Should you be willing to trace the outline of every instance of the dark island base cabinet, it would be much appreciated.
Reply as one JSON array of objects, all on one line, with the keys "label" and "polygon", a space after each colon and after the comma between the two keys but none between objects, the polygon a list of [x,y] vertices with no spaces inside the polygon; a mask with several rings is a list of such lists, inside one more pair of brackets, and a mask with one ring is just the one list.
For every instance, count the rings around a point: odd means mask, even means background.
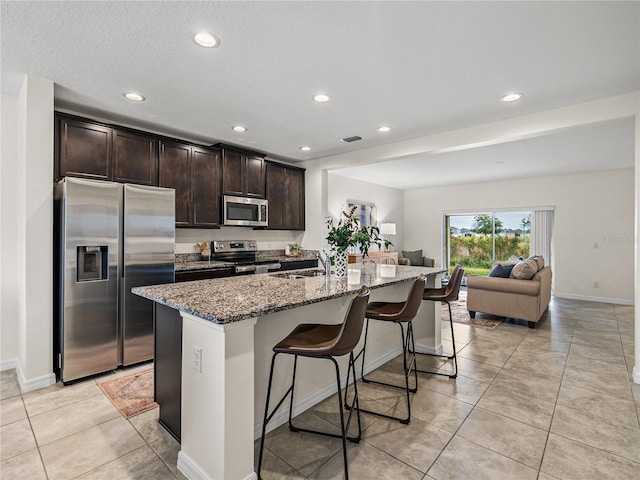
[{"label": "dark island base cabinet", "polygon": [[159,417],[158,421],[179,443],[181,439],[181,388],[182,378],[181,374],[182,364],[182,320],[179,311],[154,302],[154,399],[159,405]]}]

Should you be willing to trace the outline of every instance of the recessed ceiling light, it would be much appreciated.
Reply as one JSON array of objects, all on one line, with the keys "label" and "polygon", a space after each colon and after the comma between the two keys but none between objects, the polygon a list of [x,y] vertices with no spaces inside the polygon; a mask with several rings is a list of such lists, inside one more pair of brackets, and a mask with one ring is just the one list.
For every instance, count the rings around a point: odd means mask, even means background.
[{"label": "recessed ceiling light", "polygon": [[307,146],[301,146],[300,149],[302,151],[310,151],[311,149],[311,147]]},{"label": "recessed ceiling light", "polygon": [[232,127],[232,130],[236,132],[246,132],[247,130],[247,128],[246,127],[239,125],[237,125]]},{"label": "recessed ceiling light", "polygon": [[390,127],[386,126],[382,126],[378,128],[378,131],[384,133],[389,132],[391,130]]},{"label": "recessed ceiling light", "polygon": [[194,37],[194,41],[199,45],[204,47],[211,48],[218,46],[218,41],[216,37],[210,33],[206,32],[198,32]]},{"label": "recessed ceiling light", "polygon": [[328,95],[324,94],[317,94],[313,96],[313,100],[320,103],[324,103],[329,101],[330,99],[330,97]]},{"label": "recessed ceiling light", "polygon": [[145,97],[137,93],[133,92],[129,92],[124,94],[123,94],[126,98],[132,101],[139,102],[145,101]]},{"label": "recessed ceiling light", "polygon": [[515,92],[516,93],[511,93],[507,94],[500,98],[500,101],[506,103],[514,102],[520,100],[524,94]]}]

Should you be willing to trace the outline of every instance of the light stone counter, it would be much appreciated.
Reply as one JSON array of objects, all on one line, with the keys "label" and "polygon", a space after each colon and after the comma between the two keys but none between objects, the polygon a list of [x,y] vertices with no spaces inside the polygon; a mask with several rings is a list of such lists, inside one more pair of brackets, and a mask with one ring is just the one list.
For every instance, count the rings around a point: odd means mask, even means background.
[{"label": "light stone counter", "polygon": [[[421,274],[435,275],[445,270],[436,268],[384,265],[367,263],[351,265],[350,268],[357,268],[362,271],[360,284],[348,284],[346,278],[339,279],[332,275],[328,279],[324,276],[305,278],[279,278],[277,273],[251,275],[133,288],[133,293],[178,310],[215,323],[224,324],[229,323],[344,296],[355,293],[363,284],[373,289],[408,281]],[[288,275],[296,272],[287,270]]]}]

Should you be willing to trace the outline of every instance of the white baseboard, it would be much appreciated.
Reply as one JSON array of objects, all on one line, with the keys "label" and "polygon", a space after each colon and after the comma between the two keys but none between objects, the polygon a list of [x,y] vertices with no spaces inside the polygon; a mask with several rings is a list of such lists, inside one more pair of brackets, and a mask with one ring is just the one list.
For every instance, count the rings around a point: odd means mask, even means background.
[{"label": "white baseboard", "polygon": [[[293,416],[300,414],[323,400],[337,392],[337,388],[335,380],[334,380],[319,390],[307,396],[294,401],[293,408]],[[402,353],[402,347],[397,348],[381,356],[366,364],[364,370],[366,374],[376,369]],[[288,422],[288,404],[284,404],[268,423],[267,429],[267,433],[281,425]],[[262,432],[262,428],[263,422],[261,421],[254,425],[254,440],[260,439]],[[341,384],[344,385],[346,381],[346,374],[341,377]],[[356,375],[360,379],[360,369],[356,367]]]},{"label": "white baseboard", "polygon": [[24,393],[41,388],[55,384],[56,382],[55,374],[53,373],[46,374],[35,378],[27,379],[26,378],[19,361],[16,366],[16,373],[21,392]]},{"label": "white baseboard", "polygon": [[0,371],[4,371],[9,370],[16,368],[17,368],[18,363],[18,359],[16,358],[9,358],[11,359],[2,360],[0,363]]},{"label": "white baseboard", "polygon": [[[190,457],[181,450],[178,455],[177,468],[186,477],[191,480],[210,480],[210,477],[201,469],[199,465],[194,462]],[[255,472],[252,472],[242,480],[257,480],[258,478]]]},{"label": "white baseboard", "polygon": [[634,300],[629,300],[617,298],[599,297],[572,294],[560,293],[554,292],[553,296],[559,298],[569,299],[574,300],[579,300],[593,302],[609,303],[614,304],[634,306]]},{"label": "white baseboard", "polygon": [[632,378],[633,378],[633,382],[637,384],[640,384],[640,369],[634,366]]}]

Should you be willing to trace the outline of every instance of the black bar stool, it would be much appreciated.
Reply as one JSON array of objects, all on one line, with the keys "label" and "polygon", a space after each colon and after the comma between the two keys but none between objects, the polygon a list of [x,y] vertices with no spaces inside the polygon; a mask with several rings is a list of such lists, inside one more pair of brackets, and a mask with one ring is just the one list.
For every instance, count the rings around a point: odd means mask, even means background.
[{"label": "black bar stool", "polygon": [[[345,479],[348,479],[346,440],[357,443],[361,440],[361,429],[355,367],[353,350],[360,339],[369,297],[369,289],[363,285],[351,302],[343,323],[335,325],[319,324],[300,324],[286,337],[273,348],[274,353],[271,364],[260,447],[257,476],[261,480],[261,469],[267,424],[288,396],[290,395],[289,416],[289,429],[294,432],[308,432],[342,439]],[[336,375],[341,424],[341,435],[295,427],[292,422],[292,411],[296,370],[298,356],[328,359],[334,363]],[[269,407],[275,360],[280,353],[294,355],[293,373],[291,386],[277,404],[270,414]],[[353,410],[350,411],[345,426],[339,366],[335,358],[349,353],[349,362],[346,382],[348,386],[350,374],[353,374],[355,394],[354,401],[358,425],[358,437],[349,437],[348,433],[352,418]]]},{"label": "black bar stool", "polygon": [[[453,352],[452,356],[420,353],[422,355],[428,355],[446,358],[445,362],[441,366],[448,362],[448,360],[453,360],[454,368],[453,374],[436,371],[417,370],[417,372],[446,376],[450,378],[456,378],[458,372],[457,357],[451,307],[450,302],[458,300],[461,284],[464,274],[464,268],[460,265],[456,265],[449,281],[445,287],[435,288],[428,288],[424,290],[423,300],[438,301],[447,303],[449,312]],[[415,353],[415,345],[412,343],[412,348]]]},{"label": "black bar stool", "polygon": [[[370,302],[366,312],[366,323],[363,349],[355,356],[356,360],[362,355],[361,375],[362,381],[405,390],[408,414],[406,418],[402,418],[362,409],[360,411],[399,421],[404,424],[409,424],[411,416],[410,399],[410,393],[416,393],[418,382],[415,360],[415,353],[412,352],[411,360],[407,363],[407,354],[410,342],[413,346],[413,334],[412,321],[415,317],[420,307],[425,286],[425,277],[421,275],[414,282],[406,301],[402,302]],[[398,385],[367,379],[364,374],[364,368],[368,331],[370,319],[396,323],[400,328],[403,351],[403,361],[405,385]],[[414,387],[409,387],[409,380],[412,369],[414,373]],[[407,324],[407,331],[405,336],[403,324]],[[353,408],[345,403],[345,408]],[[347,397],[347,391],[345,391],[345,402]]]}]

